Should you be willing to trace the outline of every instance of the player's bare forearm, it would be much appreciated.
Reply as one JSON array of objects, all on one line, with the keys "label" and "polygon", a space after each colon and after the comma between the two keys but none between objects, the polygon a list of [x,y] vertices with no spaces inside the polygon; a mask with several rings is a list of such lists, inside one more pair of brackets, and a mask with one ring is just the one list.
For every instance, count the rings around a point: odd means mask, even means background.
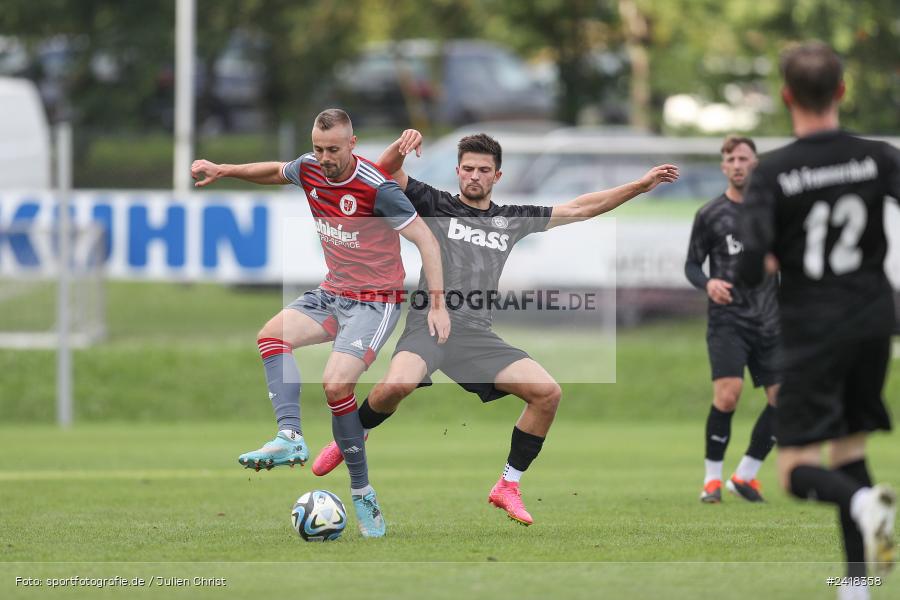
[{"label": "player's bare forearm", "polygon": [[674,165],[666,165],[655,166],[640,179],[611,189],[580,195],[573,200],[564,204],[553,207],[550,220],[547,229],[560,225],[586,220],[600,215],[610,211],[631,199],[643,193],[649,192],[661,183],[674,182],[678,177],[678,168]]},{"label": "player's bare forearm", "polygon": [[402,189],[405,190],[408,179],[406,174],[403,170],[403,165],[406,157],[410,152],[415,151],[417,156],[421,156],[421,149],[422,135],[417,130],[409,129],[403,132],[400,137],[385,149],[378,160],[379,166],[390,174]]},{"label": "player's bare forearm", "polygon": [[633,182],[608,190],[584,194],[565,204],[553,207],[550,220],[547,225],[548,229],[557,226],[586,220],[608,212],[641,193],[640,188],[637,182]]},{"label": "player's bare forearm", "polygon": [[574,202],[579,209],[580,215],[584,218],[590,218],[601,215],[614,209],[631,199],[639,195],[644,191],[639,182],[635,181],[617,187],[609,190],[585,194],[576,198]]},{"label": "player's bare forearm", "polygon": [[402,169],[405,158],[405,155],[401,154],[399,150],[400,140],[398,139],[386,148],[382,153],[377,162],[383,169],[392,175]]},{"label": "player's bare forearm", "polygon": [[193,162],[191,170],[192,176],[196,181],[195,187],[203,187],[223,178],[233,178],[258,184],[271,185],[283,185],[287,183],[282,174],[282,162],[267,162],[240,164],[219,164],[201,159]]},{"label": "player's bare forearm", "polygon": [[286,182],[282,174],[282,168],[284,163],[278,162],[262,162],[237,165],[228,165],[228,176],[253,183],[273,185],[278,184],[285,184]]},{"label": "player's bare forearm", "polygon": [[399,139],[384,150],[378,161],[378,165],[384,170],[388,172],[401,189],[405,192],[408,182],[408,177],[402,167],[405,156],[399,153]]}]

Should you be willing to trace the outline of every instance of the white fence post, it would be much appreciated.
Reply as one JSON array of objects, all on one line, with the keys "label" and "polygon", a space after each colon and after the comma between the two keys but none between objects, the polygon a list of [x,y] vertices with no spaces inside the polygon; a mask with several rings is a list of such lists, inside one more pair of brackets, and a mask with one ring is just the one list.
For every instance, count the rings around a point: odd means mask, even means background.
[{"label": "white fence post", "polygon": [[177,193],[185,193],[191,189],[190,167],[192,160],[194,134],[195,56],[196,0],[177,0],[176,9],[176,18],[175,125],[175,134],[173,186]]},{"label": "white fence post", "polygon": [[72,255],[71,240],[72,227],[70,211],[72,182],[72,131],[70,123],[62,122],[57,125],[55,133],[56,156],[58,220],[57,224],[58,246],[57,347],[57,422],[60,427],[67,428],[71,426],[73,421],[72,373],[72,362],[70,333],[71,329],[70,318],[70,296]]}]

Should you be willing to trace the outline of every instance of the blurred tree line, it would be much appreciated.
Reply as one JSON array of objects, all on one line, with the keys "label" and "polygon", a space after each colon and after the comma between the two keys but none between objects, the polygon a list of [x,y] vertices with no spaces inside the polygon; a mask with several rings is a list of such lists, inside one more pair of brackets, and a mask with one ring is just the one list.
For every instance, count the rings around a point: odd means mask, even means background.
[{"label": "blurred tree line", "polygon": [[[207,80],[199,89],[199,117],[210,103],[214,61],[223,54],[235,31],[243,31],[257,40],[266,73],[262,103],[271,123],[292,119],[304,124],[322,105],[321,89],[331,80],[335,65],[354,56],[369,41],[412,38],[486,38],[508,45],[527,60],[543,59],[554,66],[559,85],[558,116],[563,122],[576,122],[599,105],[602,122],[610,113],[634,125],[660,130],[662,103],[672,94],[692,94],[711,102],[725,100],[729,91],[763,90],[776,104],[754,133],[787,134],[787,115],[778,107],[778,54],[790,42],[814,38],[830,42],[845,58],[849,94],[843,107],[846,126],[870,133],[900,133],[900,14],[896,0],[792,0],[749,0],[726,2],[715,0],[363,0],[197,0],[197,55]],[[113,131],[167,126],[163,115],[172,105],[175,1],[123,2],[116,0],[5,0],[0,15],[0,35],[15,37],[33,51],[53,36],[64,36],[73,52],[59,80],[68,105],[60,108],[80,125]],[[116,64],[114,78],[98,76],[98,56]],[[39,78],[41,65],[29,67],[28,75]]]}]

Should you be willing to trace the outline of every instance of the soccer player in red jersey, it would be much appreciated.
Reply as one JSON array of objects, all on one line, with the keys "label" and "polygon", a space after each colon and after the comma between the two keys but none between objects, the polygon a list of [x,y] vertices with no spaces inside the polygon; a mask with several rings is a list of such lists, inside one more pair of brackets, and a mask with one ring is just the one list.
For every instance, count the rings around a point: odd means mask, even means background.
[{"label": "soccer player in red jersey", "polygon": [[363,537],[383,537],[386,525],[368,478],[363,428],[358,418],[355,386],[360,376],[370,366],[400,318],[404,272],[398,235],[402,235],[419,248],[433,301],[426,319],[431,333],[442,344],[450,332],[450,319],[443,302],[443,279],[439,245],[397,183],[372,162],[353,154],[356,141],[349,116],[341,109],[327,109],[316,117],[312,132],[313,151],[287,163],[269,162],[233,165],[196,160],[191,171],[200,188],[227,176],[260,184],[295,184],[306,193],[329,271],[319,288],[306,292],[269,320],[259,333],[257,343],[264,364],[268,387],[279,430],[275,438],[258,450],[240,455],[239,462],[246,467],[258,469],[307,462],[309,454],[300,425],[300,374],[292,354],[294,348],[333,340],[333,349],[323,375],[323,386],[332,415],[332,431],[350,471],[351,493]]}]

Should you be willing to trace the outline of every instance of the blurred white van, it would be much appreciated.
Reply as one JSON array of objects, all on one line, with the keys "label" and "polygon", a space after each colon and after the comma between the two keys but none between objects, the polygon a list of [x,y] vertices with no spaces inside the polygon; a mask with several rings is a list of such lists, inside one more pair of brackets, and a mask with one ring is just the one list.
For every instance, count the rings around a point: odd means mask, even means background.
[{"label": "blurred white van", "polygon": [[51,155],[50,132],[40,95],[34,83],[26,79],[0,77],[0,189],[39,190],[49,189],[51,185]]}]

